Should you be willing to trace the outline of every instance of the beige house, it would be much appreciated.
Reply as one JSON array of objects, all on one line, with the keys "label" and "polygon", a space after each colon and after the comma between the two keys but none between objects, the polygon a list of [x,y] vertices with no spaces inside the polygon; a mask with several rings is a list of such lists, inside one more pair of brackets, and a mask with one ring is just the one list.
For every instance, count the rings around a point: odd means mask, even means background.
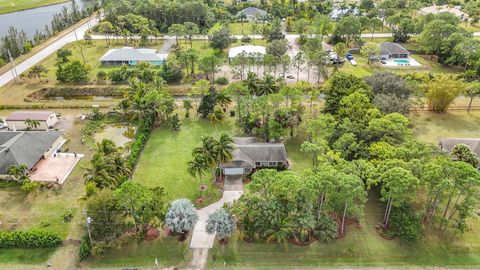
[{"label": "beige house", "polygon": [[27,130],[29,126],[26,124],[30,121],[27,120],[38,121],[39,125],[35,128],[31,128],[31,130],[47,130],[53,128],[58,121],[55,112],[47,111],[18,111],[14,112],[7,116],[6,120],[9,130],[15,131],[18,130]]}]

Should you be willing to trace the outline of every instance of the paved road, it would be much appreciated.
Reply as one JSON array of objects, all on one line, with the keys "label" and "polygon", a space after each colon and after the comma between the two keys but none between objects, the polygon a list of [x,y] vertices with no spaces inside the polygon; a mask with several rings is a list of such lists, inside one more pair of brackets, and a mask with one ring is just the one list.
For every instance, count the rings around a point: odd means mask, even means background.
[{"label": "paved road", "polygon": [[[88,29],[92,27],[98,23],[98,19],[95,17],[76,28],[76,30],[68,33],[58,39],[48,46],[31,57],[27,59],[21,63],[17,64],[16,69],[19,75],[24,72],[50,55],[54,53],[59,49],[71,42],[76,41],[77,37],[79,39],[83,39],[84,34]],[[10,70],[0,76],[0,88],[9,82],[14,79],[13,75],[12,70]]]}]

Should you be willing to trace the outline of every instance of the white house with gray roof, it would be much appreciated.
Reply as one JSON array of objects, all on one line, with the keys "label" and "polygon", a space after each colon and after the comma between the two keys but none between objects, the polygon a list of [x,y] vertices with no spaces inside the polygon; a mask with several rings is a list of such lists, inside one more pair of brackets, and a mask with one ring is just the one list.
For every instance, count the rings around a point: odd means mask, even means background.
[{"label": "white house with gray roof", "polygon": [[243,14],[246,16],[246,20],[250,22],[254,22],[260,20],[261,20],[261,18],[267,15],[267,12],[264,10],[254,7],[249,7],[242,10],[237,13],[237,17],[238,17]]},{"label": "white house with gray roof", "polygon": [[0,178],[4,178],[8,175],[7,171],[9,166],[16,165],[26,165],[29,171],[31,170],[39,160],[46,156],[51,155],[62,145],[64,141],[61,132],[57,131],[35,131],[31,132],[9,131],[0,132]]},{"label": "white house with gray roof", "polygon": [[251,173],[254,170],[260,168],[283,168],[288,167],[287,157],[285,147],[283,143],[256,142],[256,137],[237,137],[233,139],[235,148],[232,153],[233,159],[228,163],[219,165],[225,175],[242,175]]},{"label": "white house with gray roof", "polygon": [[156,49],[140,48],[125,47],[119,48],[111,49],[100,58],[102,65],[111,66],[126,65],[130,65],[134,66],[140,63],[145,62],[153,65],[158,66],[162,64],[167,60],[168,54],[163,54],[157,53]]}]

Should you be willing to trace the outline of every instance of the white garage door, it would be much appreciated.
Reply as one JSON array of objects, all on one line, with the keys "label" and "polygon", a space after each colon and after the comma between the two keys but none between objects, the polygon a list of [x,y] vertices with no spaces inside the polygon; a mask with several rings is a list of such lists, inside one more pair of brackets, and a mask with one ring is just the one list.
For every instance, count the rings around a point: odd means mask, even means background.
[{"label": "white garage door", "polygon": [[227,175],[240,175],[244,174],[244,169],[242,168],[225,168],[224,170],[224,174]]}]

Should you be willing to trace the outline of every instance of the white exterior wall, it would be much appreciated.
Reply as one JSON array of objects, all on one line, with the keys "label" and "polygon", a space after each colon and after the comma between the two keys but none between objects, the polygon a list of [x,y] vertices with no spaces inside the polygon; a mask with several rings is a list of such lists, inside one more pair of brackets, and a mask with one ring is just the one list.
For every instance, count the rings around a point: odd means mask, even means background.
[{"label": "white exterior wall", "polygon": [[[53,127],[57,122],[58,121],[56,116],[54,112],[45,120],[39,121],[40,124],[37,129],[31,129],[34,130],[47,130],[50,128],[48,127]],[[24,120],[20,121],[14,121],[9,120],[5,121],[7,122],[9,130],[15,130],[19,131],[22,130],[26,130],[28,126],[26,125]]]}]

